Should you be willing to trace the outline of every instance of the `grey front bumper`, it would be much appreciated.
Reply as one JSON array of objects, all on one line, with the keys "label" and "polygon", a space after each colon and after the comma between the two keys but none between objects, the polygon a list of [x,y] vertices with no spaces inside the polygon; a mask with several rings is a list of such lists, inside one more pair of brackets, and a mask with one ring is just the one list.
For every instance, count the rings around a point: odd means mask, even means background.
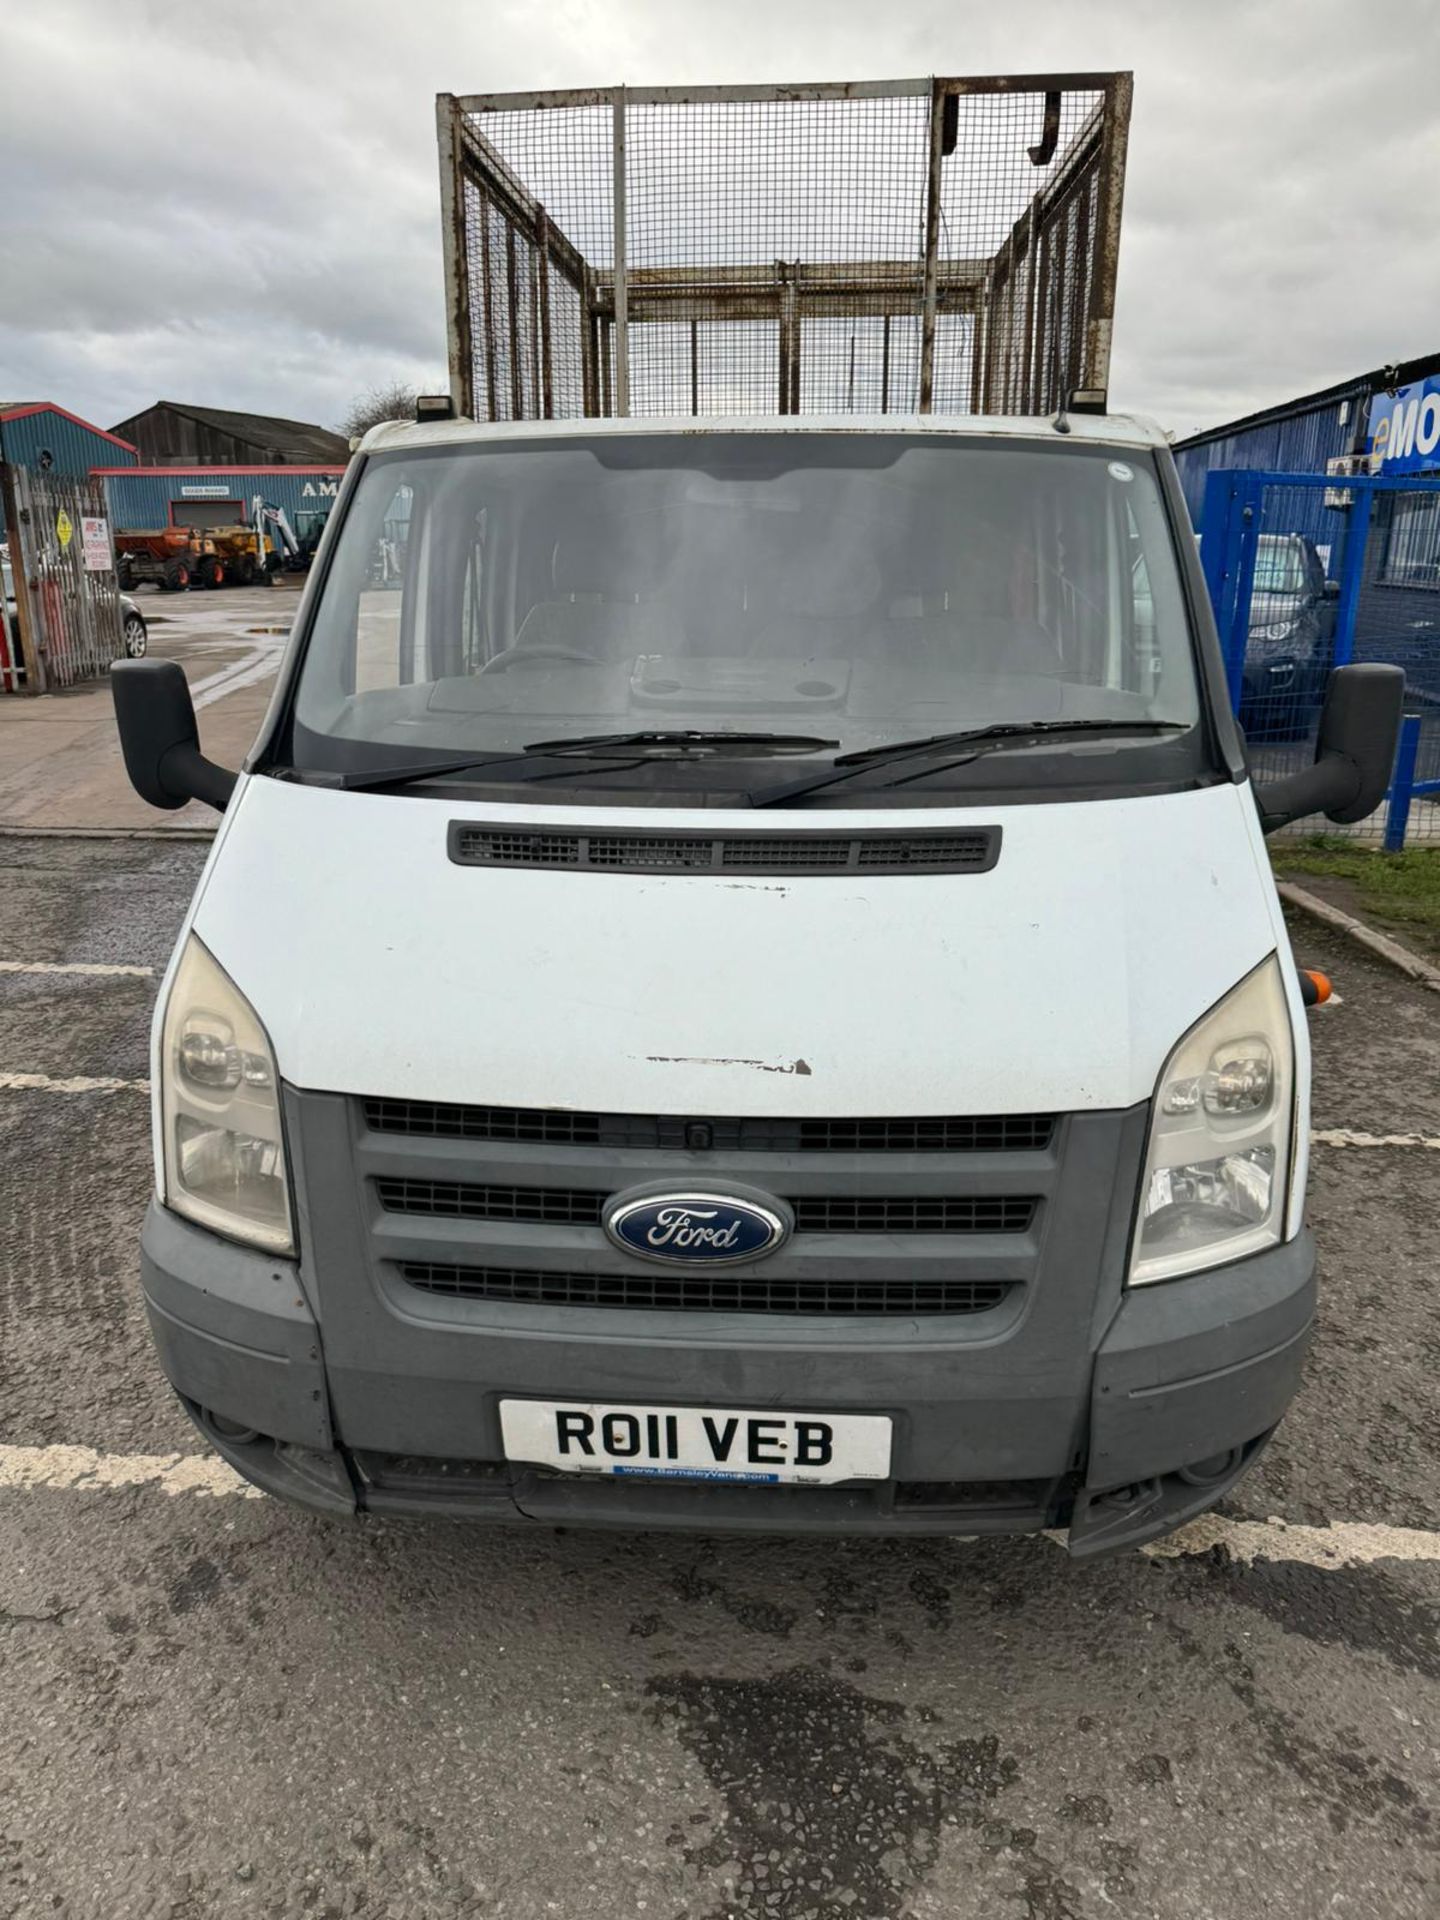
[{"label": "grey front bumper", "polygon": [[[581,1332],[553,1344],[548,1392],[603,1400],[622,1376],[630,1403],[845,1405],[894,1415],[898,1433],[923,1433],[901,1466],[904,1482],[812,1490],[679,1485],[550,1476],[505,1463],[469,1431],[437,1434],[433,1380],[377,1370],[370,1384],[391,1430],[418,1436],[405,1457],[348,1446],[332,1421],[321,1330],[297,1264],[240,1249],[152,1203],[142,1239],[142,1284],[163,1369],[216,1449],[266,1490],[326,1512],[440,1513],[491,1520],[780,1532],[1013,1532],[1064,1524],[1075,1555],[1114,1551],[1159,1536],[1215,1502],[1243,1473],[1282,1415],[1298,1384],[1315,1305],[1314,1250],[1309,1236],[1227,1268],[1125,1295],[1096,1344],[1079,1423],[1032,1377],[997,1397],[994,1367],[956,1347],[868,1347],[860,1325],[853,1343],[798,1360],[803,1338],[790,1348],[794,1387],[778,1396],[771,1385],[784,1358],[772,1344],[691,1350],[608,1347],[603,1388],[586,1366],[598,1357]],[[470,1397],[488,1408],[517,1382],[503,1376],[505,1341],[460,1340],[476,1368]],[[1048,1460],[1052,1468],[1021,1481],[1009,1465]],[[976,1399],[988,1409],[977,1443]]]}]

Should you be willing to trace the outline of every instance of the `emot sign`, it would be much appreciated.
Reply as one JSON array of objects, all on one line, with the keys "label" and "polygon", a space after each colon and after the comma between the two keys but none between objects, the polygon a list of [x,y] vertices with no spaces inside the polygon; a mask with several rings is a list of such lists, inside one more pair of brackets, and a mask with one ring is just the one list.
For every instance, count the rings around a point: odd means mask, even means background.
[{"label": "emot sign", "polygon": [[1374,470],[1388,475],[1440,471],[1440,376],[1433,376],[1399,389],[1394,396],[1379,392],[1371,399],[1369,449]]}]

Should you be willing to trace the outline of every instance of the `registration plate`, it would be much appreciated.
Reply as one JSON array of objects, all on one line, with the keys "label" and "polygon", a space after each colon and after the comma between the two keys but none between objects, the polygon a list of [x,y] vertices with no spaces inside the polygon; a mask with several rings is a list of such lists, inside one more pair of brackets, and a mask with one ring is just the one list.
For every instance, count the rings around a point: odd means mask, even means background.
[{"label": "registration plate", "polygon": [[502,1399],[500,1409],[506,1458],[568,1472],[692,1481],[822,1485],[851,1480],[884,1480],[890,1473],[892,1421],[885,1416],[778,1412],[772,1409],[707,1409]]}]

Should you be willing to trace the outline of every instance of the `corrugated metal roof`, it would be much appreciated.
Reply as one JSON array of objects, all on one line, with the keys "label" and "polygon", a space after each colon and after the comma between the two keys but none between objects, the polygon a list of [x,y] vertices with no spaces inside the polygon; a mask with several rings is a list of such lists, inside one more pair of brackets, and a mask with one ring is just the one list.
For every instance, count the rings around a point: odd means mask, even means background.
[{"label": "corrugated metal roof", "polygon": [[269,449],[289,459],[323,462],[338,459],[342,464],[348,460],[348,443],[344,437],[319,425],[273,416],[160,400],[154,406],[116,426],[117,433],[143,419],[145,414],[162,408],[255,447]]}]

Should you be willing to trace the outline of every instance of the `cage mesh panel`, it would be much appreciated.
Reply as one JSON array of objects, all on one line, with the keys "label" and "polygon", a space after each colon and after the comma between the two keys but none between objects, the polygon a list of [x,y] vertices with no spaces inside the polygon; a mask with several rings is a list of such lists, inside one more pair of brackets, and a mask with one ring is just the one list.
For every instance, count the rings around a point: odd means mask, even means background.
[{"label": "cage mesh panel", "polygon": [[[778,97],[627,99],[624,114],[625,282],[631,415],[909,412],[921,407],[931,143],[938,111],[929,82],[871,96],[792,87]],[[1108,319],[1103,272],[1116,240],[1102,219],[1106,120],[1120,94],[1030,81],[970,84],[948,94],[935,226],[932,408],[946,413],[1051,411],[1068,387],[1105,383],[1090,322]],[[614,104],[593,94],[552,95],[548,106],[473,101],[460,126],[462,246],[468,268],[472,412],[493,420],[617,412]],[[1123,126],[1109,160],[1123,168]]]},{"label": "cage mesh panel", "polygon": [[[859,410],[854,384],[865,346],[858,331],[875,292],[859,292],[875,263],[885,263],[897,329],[918,327],[923,282],[924,200],[930,116],[929,97],[755,100],[640,105],[627,111],[628,266],[631,278],[631,410],[635,415],[706,410],[746,413]],[[659,317],[678,302],[677,320],[698,322],[721,311],[720,325],[745,329],[742,341],[712,340],[709,407],[687,392],[689,329],[671,345],[683,351],[683,363],[654,355],[647,336],[676,328]],[[895,410],[915,404],[896,393]]]},{"label": "cage mesh panel", "polygon": [[[942,411],[1002,413],[1050,410],[1064,390],[1083,383],[1083,348],[1091,280],[1099,171],[1098,137],[1103,96],[1093,92],[1062,92],[1053,156],[1038,166],[1029,156],[1044,140],[1047,102],[1044,92],[963,95],[957,102],[956,152],[941,170],[940,257],[956,277],[972,277],[976,286],[974,333],[942,357],[937,339],[935,408]],[[968,361],[963,385],[956,362]]]}]

